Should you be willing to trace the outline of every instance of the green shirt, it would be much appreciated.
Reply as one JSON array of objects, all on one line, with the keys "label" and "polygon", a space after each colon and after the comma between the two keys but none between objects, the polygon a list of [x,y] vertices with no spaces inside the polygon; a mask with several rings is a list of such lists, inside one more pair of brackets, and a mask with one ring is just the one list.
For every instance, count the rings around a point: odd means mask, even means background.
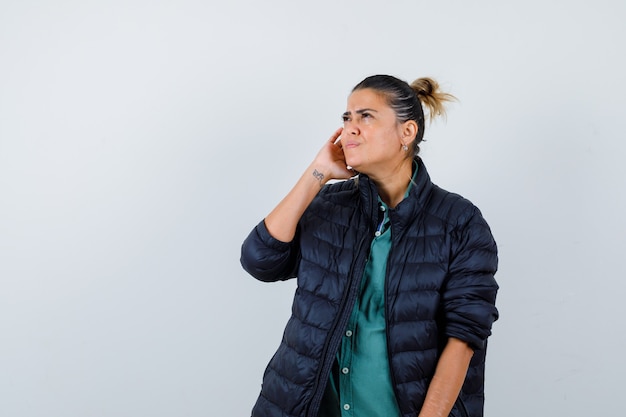
[{"label": "green shirt", "polygon": [[[369,256],[361,283],[360,292],[350,317],[324,396],[318,417],[392,417],[401,416],[392,386],[387,349],[385,313],[385,282],[387,261],[391,245],[391,232],[387,206],[379,197],[380,222],[371,245]],[[407,197],[416,172],[417,167],[405,195]]]}]

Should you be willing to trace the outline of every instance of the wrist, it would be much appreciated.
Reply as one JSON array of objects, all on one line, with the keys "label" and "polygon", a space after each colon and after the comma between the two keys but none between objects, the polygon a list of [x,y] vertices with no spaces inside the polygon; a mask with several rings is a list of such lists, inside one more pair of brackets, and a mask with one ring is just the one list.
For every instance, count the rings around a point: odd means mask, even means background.
[{"label": "wrist", "polygon": [[326,175],[316,169],[314,169],[312,173],[313,177],[319,182],[320,187],[323,186],[326,182]]},{"label": "wrist", "polygon": [[311,179],[318,184],[319,187],[323,187],[331,178],[329,171],[323,168],[317,164],[313,164],[306,170],[305,176],[307,176]]}]

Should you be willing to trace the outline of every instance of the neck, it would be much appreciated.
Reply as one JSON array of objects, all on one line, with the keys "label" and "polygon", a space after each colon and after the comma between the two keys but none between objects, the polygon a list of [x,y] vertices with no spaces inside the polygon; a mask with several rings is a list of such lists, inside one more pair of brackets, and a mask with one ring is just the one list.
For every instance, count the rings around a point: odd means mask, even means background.
[{"label": "neck", "polygon": [[390,208],[395,208],[404,198],[407,189],[412,177],[412,158],[408,158],[402,161],[398,166],[382,175],[370,175],[370,179],[375,183],[378,189],[379,195],[383,202]]}]

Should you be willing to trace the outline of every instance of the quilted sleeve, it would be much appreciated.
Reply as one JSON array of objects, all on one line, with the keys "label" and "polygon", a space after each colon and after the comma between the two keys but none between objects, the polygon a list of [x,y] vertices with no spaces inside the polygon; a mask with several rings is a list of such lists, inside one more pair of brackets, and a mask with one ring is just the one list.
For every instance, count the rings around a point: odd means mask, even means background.
[{"label": "quilted sleeve", "polygon": [[446,331],[446,336],[460,339],[468,343],[474,350],[484,348],[486,339],[491,333],[492,324],[498,317],[498,312],[495,306],[495,302],[498,286],[494,278],[497,268],[497,248],[489,227],[476,207],[472,207],[466,219],[452,233],[451,255],[447,278],[442,297]]},{"label": "quilted sleeve", "polygon": [[264,221],[261,221],[251,232],[245,240],[242,245],[240,262],[245,270],[258,280],[266,282],[271,282],[280,280],[284,280],[295,277],[295,272],[299,263],[298,232],[295,238],[290,242],[283,242],[278,240],[271,236],[265,225]]}]

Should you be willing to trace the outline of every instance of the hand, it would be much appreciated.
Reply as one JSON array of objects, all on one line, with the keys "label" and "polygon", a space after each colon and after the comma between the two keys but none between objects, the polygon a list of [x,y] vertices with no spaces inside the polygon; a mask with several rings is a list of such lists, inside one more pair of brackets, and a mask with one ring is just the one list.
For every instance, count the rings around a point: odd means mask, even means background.
[{"label": "hand", "polygon": [[354,171],[347,168],[344,154],[339,139],[344,128],[339,128],[332,135],[319,152],[312,164],[312,168],[323,176],[320,182],[324,183],[332,179],[348,179],[355,175]]}]

